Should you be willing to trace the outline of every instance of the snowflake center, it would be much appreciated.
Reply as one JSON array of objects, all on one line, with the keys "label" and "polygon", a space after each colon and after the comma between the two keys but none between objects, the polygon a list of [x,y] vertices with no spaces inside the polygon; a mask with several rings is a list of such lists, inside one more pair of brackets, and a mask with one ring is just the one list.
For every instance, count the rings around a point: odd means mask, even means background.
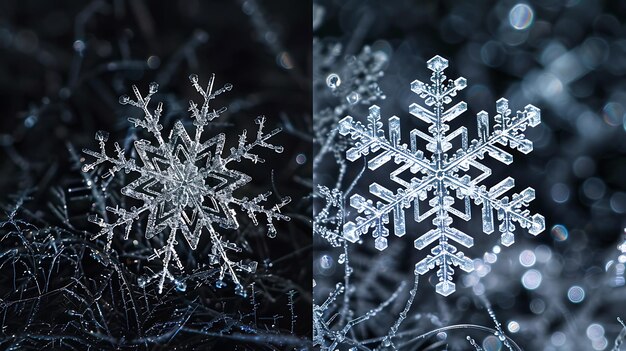
[{"label": "snowflake center", "polygon": [[445,176],[445,172],[443,170],[439,170],[437,171],[436,171],[435,175],[436,179],[441,180],[443,180]]},{"label": "snowflake center", "polygon": [[205,187],[204,180],[201,175],[197,166],[189,162],[182,164],[184,163],[177,162],[176,164],[167,169],[169,176],[165,182],[165,189],[169,189],[172,193],[173,197],[173,202],[181,207],[186,207],[195,203],[200,204],[203,196]]}]

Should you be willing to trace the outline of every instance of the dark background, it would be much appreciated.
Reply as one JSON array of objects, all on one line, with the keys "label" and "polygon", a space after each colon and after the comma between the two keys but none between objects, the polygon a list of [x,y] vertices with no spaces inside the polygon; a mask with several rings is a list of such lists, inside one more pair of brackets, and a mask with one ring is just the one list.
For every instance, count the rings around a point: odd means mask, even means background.
[{"label": "dark background", "polygon": [[[468,128],[471,139],[476,137],[475,113],[485,109],[493,117],[497,98],[506,97],[514,113],[530,103],[542,109],[542,124],[526,132],[536,148],[528,155],[513,151],[514,163],[509,166],[487,159],[483,162],[494,171],[485,184],[489,186],[510,175],[516,180],[516,192],[530,186],[536,189],[536,198],[529,207],[532,213],[542,213],[546,219],[546,230],[535,238],[518,227],[514,246],[505,248],[482,281],[484,292],[478,295],[488,297],[504,329],[525,350],[573,350],[610,349],[621,328],[615,317],[625,316],[623,273],[615,273],[615,264],[620,252],[616,246],[623,241],[626,207],[626,169],[625,106],[626,6],[623,2],[601,1],[401,1],[316,1],[321,26],[313,33],[322,44],[341,42],[349,55],[355,55],[364,44],[388,53],[390,59],[379,83],[388,99],[375,102],[381,107],[383,122],[395,114],[403,119],[403,140],[407,141],[410,128],[426,128],[408,113],[408,104],[420,100],[408,87],[415,78],[427,83],[431,74],[425,62],[437,54],[449,60],[448,77],[454,79],[460,76],[467,78],[468,86],[455,101],[465,100],[469,110],[452,125],[451,132],[463,124]],[[430,219],[415,225],[407,216],[408,236],[403,239],[389,236],[390,248],[380,253],[374,250],[371,235],[356,250],[352,263],[371,280],[374,264],[383,262],[375,281],[368,280],[357,287],[361,301],[354,301],[356,315],[361,315],[390,296],[401,281],[412,284],[414,264],[427,254],[415,251],[412,243],[418,234],[431,228]],[[468,323],[493,327],[493,323],[477,295],[464,283],[467,275],[457,268],[455,278],[458,291],[446,299],[434,293],[435,271],[421,278],[415,305],[402,330],[421,334],[445,325]],[[463,251],[473,258],[483,259],[483,254],[499,242],[496,232],[490,236],[482,234],[479,208],[472,205],[473,219],[466,223],[456,218],[453,225],[475,237],[475,247]],[[320,287],[315,298],[322,299],[342,279],[341,264],[327,271],[319,266],[323,255],[338,256],[324,242],[316,241],[314,274]],[[408,295],[405,288],[403,297],[368,324],[358,327],[355,338],[360,340],[385,335],[403,307]],[[518,259],[524,250],[530,250],[538,258],[533,268],[543,276],[542,284],[535,290],[526,289],[520,280],[530,268],[521,265]],[[533,12],[533,19],[519,30],[512,27],[520,17],[511,16],[511,10],[518,3],[528,4]],[[450,332],[448,342],[440,343],[459,350],[471,349],[463,332]],[[585,299],[579,303],[568,301],[567,292],[574,285],[585,290]],[[365,196],[372,179],[366,173],[354,191]],[[365,122],[367,106],[358,105],[348,112],[357,119]],[[594,339],[589,336],[588,329],[598,323],[606,334]],[[512,333],[506,328],[511,320],[521,324],[520,332]],[[353,176],[361,170],[362,162],[351,164]],[[425,342],[414,347],[420,350],[431,344]],[[487,334],[475,338],[480,344]],[[437,318],[428,319],[429,312]],[[329,177],[327,171],[319,177]],[[563,227],[567,235],[563,241]]]},{"label": "dark background", "polygon": [[[307,346],[311,328],[311,267],[301,262],[310,262],[310,208],[304,196],[310,192],[310,161],[296,162],[296,157],[310,159],[310,140],[301,132],[310,129],[310,4],[287,1],[155,1],[0,1],[0,195],[0,200],[10,211],[15,201],[10,195],[29,189],[31,198],[18,212],[19,218],[38,227],[28,243],[15,242],[8,233],[15,231],[12,224],[3,225],[3,249],[19,248],[3,261],[0,294],[3,318],[0,347],[79,349],[92,345],[99,349],[209,349],[217,343],[228,349],[282,349]],[[234,146],[242,130],[247,128],[249,139],[256,133],[255,117],[267,116],[266,131],[282,125],[284,131],[270,141],[285,148],[282,154],[257,149],[267,163],[256,165],[246,161],[235,166],[254,178],[237,196],[251,196],[270,190],[293,200],[282,212],[293,217],[289,223],[277,223],[278,234],[275,239],[266,238],[263,224],[256,230],[244,214],[240,231],[225,231],[226,239],[241,240],[249,245],[239,258],[259,260],[259,273],[244,278],[245,283],[255,282],[256,301],[235,296],[232,287],[216,290],[210,280],[190,285],[185,293],[177,293],[167,286],[164,295],[155,295],[155,286],[147,286],[146,309],[129,306],[125,298],[146,295],[136,285],[137,276],[145,272],[146,262],[132,259],[143,256],[118,237],[114,241],[113,266],[90,261],[89,250],[101,250],[104,242],[87,239],[97,228],[85,220],[93,199],[71,195],[71,189],[82,186],[80,171],[71,161],[68,147],[97,149],[96,130],[110,131],[110,143],[136,137],[127,117],[136,113],[118,103],[118,96],[131,93],[133,83],[144,93],[153,80],[161,86],[152,101],[164,101],[163,127],[167,132],[177,119],[188,120],[188,100],[201,100],[187,78],[192,73],[198,74],[201,86],[207,83],[211,73],[216,73],[215,88],[232,82],[233,90],[214,99],[213,108],[228,106],[228,110],[206,134],[227,133],[227,147]],[[101,277],[112,273],[114,278],[99,280],[106,301],[102,319],[110,322],[109,331],[89,331],[93,304],[74,306],[73,293],[92,302],[95,296],[79,288],[75,282],[85,276]],[[50,270],[49,287],[36,293],[25,272]],[[50,210],[60,204],[57,190],[64,194],[73,230],[56,230],[67,225]],[[72,254],[61,253],[57,262],[47,261],[55,242],[65,242]],[[141,327],[128,327],[131,309],[139,310],[137,319],[145,319]],[[188,328],[172,335],[163,332],[182,319]],[[292,338],[289,295],[293,289],[295,322]],[[206,247],[193,254],[201,266],[210,248]],[[229,318],[249,328],[227,329]],[[186,308],[193,311],[181,319],[179,311]],[[123,297],[124,286],[120,281],[128,283],[128,295]],[[262,335],[256,339],[246,339],[240,335]]]}]

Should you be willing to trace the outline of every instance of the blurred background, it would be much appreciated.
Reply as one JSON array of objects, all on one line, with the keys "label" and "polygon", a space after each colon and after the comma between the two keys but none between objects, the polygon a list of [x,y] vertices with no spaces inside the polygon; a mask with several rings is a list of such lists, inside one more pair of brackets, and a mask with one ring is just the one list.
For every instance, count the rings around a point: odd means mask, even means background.
[{"label": "blurred background", "polygon": [[[499,237],[482,234],[479,208],[473,207],[473,219],[466,223],[456,218],[453,225],[474,237],[474,247],[464,251],[475,260],[475,272],[468,274],[456,269],[457,291],[446,299],[434,293],[435,272],[422,276],[414,303],[399,332],[407,332],[403,341],[407,350],[475,350],[465,338],[470,334],[484,350],[507,350],[506,345],[486,331],[475,336],[469,331],[448,331],[408,342],[411,338],[446,326],[467,323],[495,328],[484,301],[490,303],[504,332],[525,350],[619,350],[613,343],[622,329],[617,317],[626,318],[624,279],[624,231],[626,223],[626,83],[622,78],[626,71],[626,4],[621,2],[573,0],[515,1],[348,1],[316,0],[313,9],[315,43],[314,48],[314,119],[336,120],[348,114],[363,122],[372,103],[380,105],[383,121],[394,115],[402,118],[407,140],[409,127],[425,130],[426,126],[408,114],[408,105],[420,100],[409,88],[414,78],[428,83],[431,71],[426,68],[426,61],[437,54],[449,60],[448,78],[467,77],[468,86],[456,99],[468,102],[468,111],[452,125],[451,131],[464,124],[475,139],[475,114],[483,109],[493,117],[497,98],[506,97],[513,112],[531,103],[541,109],[542,124],[525,132],[534,143],[534,151],[527,155],[513,151],[514,163],[508,166],[487,159],[483,162],[494,171],[486,184],[494,184],[507,176],[515,178],[517,191],[533,186],[537,197],[530,206],[531,213],[540,213],[546,217],[546,230],[535,238],[518,227],[513,247],[498,247]],[[390,247],[381,253],[375,250],[370,236],[354,249],[351,260],[356,275],[352,280],[357,289],[350,302],[356,317],[364,314],[387,300],[404,281],[407,285],[389,307],[353,329],[352,340],[370,340],[364,347],[375,348],[377,338],[385,336],[404,308],[413,282],[413,265],[427,254],[413,249],[412,240],[432,226],[429,220],[408,226],[409,238],[389,237]],[[316,305],[324,301],[338,282],[343,282],[342,249],[332,249],[325,240],[315,237],[314,269]],[[372,101],[350,103],[349,95],[356,88],[341,92],[326,80],[333,72],[344,78],[351,61],[369,57],[365,70]],[[315,169],[316,182],[332,187],[339,171],[332,160]],[[353,193],[367,194],[367,185],[374,181],[366,174],[356,182]],[[357,178],[363,163],[349,163],[345,183]],[[316,156],[323,149],[318,142]]]},{"label": "blurred background", "polygon": [[[291,349],[310,344],[311,319],[311,267],[294,262],[311,262],[310,206],[305,198],[310,192],[311,165],[310,112],[311,3],[295,4],[289,1],[182,1],[150,2],[141,0],[51,1],[0,1],[0,201],[6,209],[2,214],[0,301],[2,320],[0,349],[84,349],[90,346],[99,349],[206,349],[219,342],[222,349]],[[93,183],[79,171],[82,148],[97,149],[96,130],[110,132],[109,140],[127,144],[141,137],[126,119],[138,112],[117,102],[121,95],[132,95],[132,84],[147,93],[149,82],[158,82],[160,91],[151,100],[164,101],[163,125],[166,133],[179,118],[192,128],[187,110],[190,99],[199,102],[200,97],[189,82],[189,74],[197,74],[203,86],[214,72],[216,88],[230,82],[234,89],[215,100],[213,108],[228,107],[228,112],[213,124],[207,135],[225,132],[228,147],[235,146],[240,132],[247,130],[250,139],[256,132],[255,117],[266,115],[266,131],[281,126],[284,131],[270,140],[286,149],[282,154],[259,150],[266,163],[256,166],[247,161],[234,166],[254,178],[238,195],[251,197],[270,190],[277,194],[268,201],[275,203],[280,196],[290,196],[293,200],[282,212],[293,217],[289,223],[277,223],[278,234],[275,239],[266,238],[264,225],[255,228],[244,213],[240,231],[223,231],[224,237],[245,247],[238,259],[259,261],[258,273],[242,278],[250,290],[246,299],[235,295],[232,286],[217,290],[206,272],[198,269],[208,262],[209,246],[187,253],[197,265],[186,266],[188,289],[183,293],[170,288],[159,296],[150,285],[145,290],[137,287],[137,278],[152,265],[145,259],[153,251],[149,241],[141,239],[141,226],[133,244],[116,237],[113,256],[102,258],[103,241],[88,239],[98,228],[85,220],[96,202]]]}]

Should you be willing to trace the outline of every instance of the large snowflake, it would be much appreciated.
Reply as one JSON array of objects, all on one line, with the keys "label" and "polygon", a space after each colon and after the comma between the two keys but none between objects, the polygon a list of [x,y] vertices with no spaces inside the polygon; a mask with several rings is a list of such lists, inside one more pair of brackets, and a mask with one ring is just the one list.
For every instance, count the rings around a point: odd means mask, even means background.
[{"label": "large snowflake", "polygon": [[143,285],[158,278],[160,293],[167,278],[179,285],[168,267],[173,263],[182,270],[183,266],[176,252],[177,234],[181,233],[191,248],[195,250],[202,233],[208,233],[212,245],[210,263],[221,267],[217,286],[222,286],[225,275],[229,275],[235,284],[237,291],[243,295],[245,290],[239,280],[236,271],[254,272],[257,264],[231,260],[227,255],[228,251],[240,252],[240,247],[222,238],[216,227],[238,229],[237,212],[230,207],[237,206],[247,213],[256,226],[257,215],[262,213],[267,219],[269,237],[276,236],[273,219],[290,220],[279,210],[291,200],[286,196],[280,203],[268,209],[261,204],[270,197],[271,191],[250,199],[234,197],[233,192],[251,181],[251,177],[239,171],[228,168],[229,163],[248,159],[255,163],[264,161],[257,155],[250,152],[255,147],[265,147],[279,153],[283,151],[283,147],[270,144],[266,141],[281,130],[278,128],[266,134],[263,130],[265,118],[260,116],[255,120],[259,127],[255,140],[249,144],[245,130],[240,136],[237,146],[231,148],[228,156],[223,156],[225,137],[223,133],[204,140],[204,128],[226,111],[225,107],[217,110],[210,108],[208,103],[223,92],[231,90],[232,85],[228,84],[213,92],[214,74],[205,89],[200,86],[196,75],[190,75],[190,81],[205,100],[200,107],[191,100],[189,107],[196,132],[190,137],[181,121],[177,121],[166,140],[161,132],[163,128],[159,121],[164,107],[160,102],[152,113],[148,107],[151,97],[157,92],[158,84],[152,83],[145,98],[134,85],[135,100],[123,95],[119,103],[129,104],[142,110],[145,117],[140,119],[130,118],[131,123],[150,132],[155,142],[140,139],[133,144],[142,165],[137,164],[135,159],[126,157],[126,152],[118,143],[114,144],[115,156],[109,156],[106,151],[107,132],[97,132],[96,137],[100,146],[100,152],[85,149],[84,153],[94,157],[94,163],[83,165],[83,171],[87,172],[104,163],[112,165],[106,176],[113,175],[120,171],[137,174],[137,178],[120,190],[123,195],[141,201],[143,205],[128,209],[117,207],[107,207],[107,211],[113,213],[117,219],[111,223],[92,215],[89,220],[102,227],[96,237],[107,235],[107,249],[110,249],[114,231],[119,227],[123,228],[124,240],[128,238],[134,223],[147,212],[147,224],[144,235],[149,239],[160,234],[167,234],[165,245],[154,252],[162,261],[164,270],[140,281]]},{"label": "large snowflake", "polygon": [[[384,135],[379,106],[370,106],[367,127],[348,116],[340,120],[338,128],[341,135],[350,135],[356,144],[345,153],[348,161],[354,161],[371,153],[368,163],[369,170],[373,171],[393,160],[396,165],[390,175],[391,182],[398,186],[395,192],[375,182],[369,186],[370,193],[380,199],[375,202],[357,194],[350,196],[350,204],[361,215],[343,225],[343,237],[352,242],[357,242],[360,236],[372,231],[376,249],[386,249],[389,232],[387,225],[392,215],[395,236],[401,237],[406,234],[405,209],[413,207],[415,221],[420,222],[432,216],[435,227],[415,240],[415,248],[421,250],[437,241],[430,254],[415,265],[415,273],[422,275],[438,266],[437,274],[440,279],[435,290],[445,297],[456,290],[452,280],[455,265],[467,272],[473,271],[473,261],[456,248],[453,243],[469,248],[473,246],[473,237],[451,226],[452,215],[467,221],[471,218],[471,201],[482,207],[482,230],[487,234],[494,232],[494,210],[497,214],[502,245],[509,246],[514,242],[515,222],[535,236],[543,231],[545,226],[544,217],[538,214],[532,215],[526,208],[536,195],[534,189],[529,188],[510,197],[502,195],[514,187],[514,180],[509,176],[489,189],[480,183],[491,174],[491,169],[480,163],[486,154],[507,165],[512,163],[513,156],[501,148],[507,145],[526,154],[533,150],[532,142],[522,134],[528,126],[533,127],[540,123],[540,109],[528,104],[523,111],[511,115],[506,98],[497,100],[494,128],[490,131],[488,114],[484,110],[477,114],[478,138],[468,143],[468,131],[464,126],[447,135],[450,128],[448,123],[466,111],[466,102],[460,102],[446,109],[458,92],[466,87],[466,79],[446,80],[444,73],[449,61],[437,55],[426,63],[432,72],[430,86],[418,80],[411,82],[411,90],[422,98],[426,107],[414,103],[409,106],[412,115],[429,124],[428,134],[416,129],[410,131],[410,145],[401,142],[401,119],[393,115],[388,122],[388,138]],[[449,156],[453,138],[461,137],[461,148]],[[432,154],[430,158],[417,148],[419,138],[426,142],[426,150]],[[472,166],[481,174],[474,179],[468,174]],[[465,203],[463,209],[454,208],[455,198]],[[419,203],[428,199],[426,209]]]}]

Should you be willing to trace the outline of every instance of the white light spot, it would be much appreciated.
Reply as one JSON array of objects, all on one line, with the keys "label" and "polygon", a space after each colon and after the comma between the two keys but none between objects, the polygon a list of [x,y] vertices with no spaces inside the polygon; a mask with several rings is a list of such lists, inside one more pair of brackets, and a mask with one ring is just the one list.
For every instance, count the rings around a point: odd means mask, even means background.
[{"label": "white light spot", "polygon": [[509,22],[513,28],[519,30],[523,30],[528,28],[533,24],[534,13],[531,7],[526,4],[521,3],[516,5],[510,10],[509,15]]},{"label": "white light spot", "polygon": [[529,270],[523,275],[521,280],[524,287],[529,290],[534,290],[538,288],[541,284],[542,280],[542,276],[540,272],[534,269],[530,269],[532,270]]},{"label": "white light spot", "polygon": [[519,257],[519,261],[521,265],[528,268],[528,267],[532,267],[536,262],[536,257],[533,251],[529,250],[525,250],[520,253]]},{"label": "white light spot", "polygon": [[574,303],[579,303],[583,301],[585,297],[585,293],[584,289],[579,286],[572,286],[568,291],[567,295],[569,300]]}]

